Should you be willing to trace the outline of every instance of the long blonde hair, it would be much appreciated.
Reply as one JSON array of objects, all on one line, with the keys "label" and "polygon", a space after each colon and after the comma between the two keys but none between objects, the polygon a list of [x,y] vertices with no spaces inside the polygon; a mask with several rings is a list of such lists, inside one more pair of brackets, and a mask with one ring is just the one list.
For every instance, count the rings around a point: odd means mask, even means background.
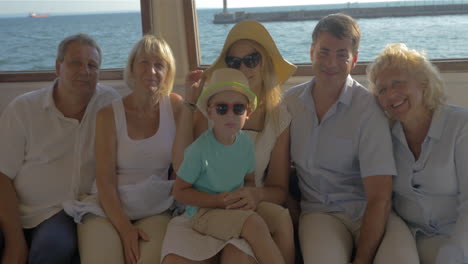
[{"label": "long blonde hair", "polygon": [[280,129],[279,124],[279,105],[282,99],[282,94],[280,86],[277,79],[275,70],[273,62],[270,56],[263,47],[257,42],[253,40],[247,39],[242,39],[235,42],[228,48],[224,57],[228,54],[231,48],[239,41],[245,41],[261,54],[262,60],[260,72],[262,79],[262,86],[258,91],[257,97],[261,105],[262,100],[265,105],[266,113],[266,118],[272,120],[274,125],[275,125],[275,129]]}]

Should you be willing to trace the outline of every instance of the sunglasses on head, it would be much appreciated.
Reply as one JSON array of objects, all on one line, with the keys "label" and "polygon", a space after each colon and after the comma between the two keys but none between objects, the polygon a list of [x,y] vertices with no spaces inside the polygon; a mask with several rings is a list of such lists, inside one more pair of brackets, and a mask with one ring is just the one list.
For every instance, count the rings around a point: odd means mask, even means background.
[{"label": "sunglasses on head", "polygon": [[228,67],[231,68],[235,69],[239,69],[241,65],[243,62],[245,66],[249,68],[254,68],[260,63],[261,59],[262,58],[260,53],[259,52],[255,52],[240,58],[241,57],[227,56],[225,57],[225,61]]},{"label": "sunglasses on head", "polygon": [[225,103],[218,103],[211,105],[211,107],[215,107],[216,113],[219,115],[225,115],[231,108],[235,115],[240,115],[244,114],[247,108],[246,104],[240,103],[229,104]]}]

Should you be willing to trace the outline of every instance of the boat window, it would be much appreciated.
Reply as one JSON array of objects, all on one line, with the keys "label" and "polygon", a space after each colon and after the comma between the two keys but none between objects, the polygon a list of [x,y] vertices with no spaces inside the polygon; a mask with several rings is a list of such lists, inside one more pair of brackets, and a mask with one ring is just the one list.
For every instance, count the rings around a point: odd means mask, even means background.
[{"label": "boat window", "polygon": [[26,6],[23,1],[9,1],[5,9],[3,5],[0,14],[0,37],[2,41],[2,49],[0,49],[0,81],[46,81],[55,79],[55,61],[58,44],[64,37],[83,32],[94,38],[102,49],[101,79],[122,79],[122,69],[125,65],[127,56],[134,43],[141,37],[142,33],[150,31],[150,22],[149,15],[141,11],[149,12],[149,8],[144,9],[141,7],[149,5],[150,0],[136,0],[114,1],[109,0],[91,1],[29,1]]},{"label": "boat window", "polygon": [[312,31],[320,18],[327,14],[341,12],[350,14],[357,19],[362,31],[362,35],[359,53],[359,63],[354,74],[364,74],[366,65],[388,44],[398,42],[406,43],[410,48],[424,50],[439,68],[443,71],[468,71],[468,63],[466,48],[468,41],[468,35],[464,33],[468,24],[468,0],[435,1],[371,1],[361,0],[344,3],[346,1],[314,1],[314,5],[306,5],[312,1],[292,0],[277,1],[267,0],[252,1],[248,0],[198,0],[188,8],[194,9],[192,14],[197,17],[191,20],[199,22],[193,25],[196,29],[192,35],[199,47],[190,60],[192,68],[203,67],[212,63],[219,54],[225,39],[229,31],[235,23],[244,19],[254,19],[262,22],[274,39],[283,56],[290,61],[300,66],[296,74],[305,76],[310,66],[310,60],[309,53]]}]

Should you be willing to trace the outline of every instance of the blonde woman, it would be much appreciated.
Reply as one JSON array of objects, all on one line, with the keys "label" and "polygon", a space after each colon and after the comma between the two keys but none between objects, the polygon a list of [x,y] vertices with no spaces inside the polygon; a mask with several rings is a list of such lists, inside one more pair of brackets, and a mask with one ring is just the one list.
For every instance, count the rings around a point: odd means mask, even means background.
[{"label": "blonde woman", "polygon": [[407,223],[415,238],[421,264],[444,263],[468,263],[468,212],[467,208],[468,198],[468,167],[466,159],[468,155],[468,110],[457,106],[447,105],[444,84],[438,71],[422,52],[410,49],[406,45],[397,43],[387,46],[368,68],[368,77],[371,90],[377,98],[380,105],[393,122],[392,133],[393,148],[398,174],[393,183],[394,199],[394,209]]},{"label": "blonde woman", "polygon": [[98,112],[96,124],[96,184],[92,195],[80,203],[81,207],[73,212],[76,221],[83,221],[78,230],[81,259],[82,263],[124,263],[128,264],[145,263],[157,263],[160,258],[160,249],[170,215],[167,211],[174,202],[170,194],[173,183],[168,177],[168,170],[171,163],[172,145],[176,131],[176,119],[183,100],[179,95],[171,93],[175,74],[175,62],[170,48],[164,40],[152,35],[147,35],[136,43],[129,56],[124,78],[132,92],[122,99],[114,102]]},{"label": "blonde woman", "polygon": [[[205,72],[195,71],[187,76],[185,107],[181,114],[180,127],[174,145],[174,168],[176,172],[183,159],[183,150],[197,137],[209,127],[207,120],[193,107],[196,102],[205,79],[209,80],[214,70],[227,67],[240,70],[248,79],[250,87],[258,99],[258,107],[245,123],[243,130],[253,137],[255,144],[255,187],[242,187],[226,196],[227,209],[238,209],[255,210],[266,221],[275,242],[287,263],[293,263],[295,256],[293,229],[292,223],[288,210],[282,207],[288,195],[289,151],[289,125],[291,118],[281,100],[281,85],[292,75],[296,67],[283,58],[267,30],[257,21],[242,21],[234,26],[229,33],[219,57]],[[188,220],[182,216],[171,220],[163,246],[163,263],[210,262],[218,259],[223,263],[239,263],[254,262],[255,258],[249,246],[241,239],[233,239],[226,242],[203,236],[191,230]],[[196,248],[192,245],[196,241]]]}]

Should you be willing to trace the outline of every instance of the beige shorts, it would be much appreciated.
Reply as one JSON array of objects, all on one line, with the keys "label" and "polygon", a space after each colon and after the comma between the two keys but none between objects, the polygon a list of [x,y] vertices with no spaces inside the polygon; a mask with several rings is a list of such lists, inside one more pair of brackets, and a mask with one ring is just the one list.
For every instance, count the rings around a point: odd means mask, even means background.
[{"label": "beige shorts", "polygon": [[249,216],[255,213],[254,211],[250,210],[232,210],[220,209],[204,208],[200,208],[195,215],[191,220],[192,228],[202,234],[212,236],[218,239],[226,241],[232,238],[239,238],[243,227],[244,223]]}]

